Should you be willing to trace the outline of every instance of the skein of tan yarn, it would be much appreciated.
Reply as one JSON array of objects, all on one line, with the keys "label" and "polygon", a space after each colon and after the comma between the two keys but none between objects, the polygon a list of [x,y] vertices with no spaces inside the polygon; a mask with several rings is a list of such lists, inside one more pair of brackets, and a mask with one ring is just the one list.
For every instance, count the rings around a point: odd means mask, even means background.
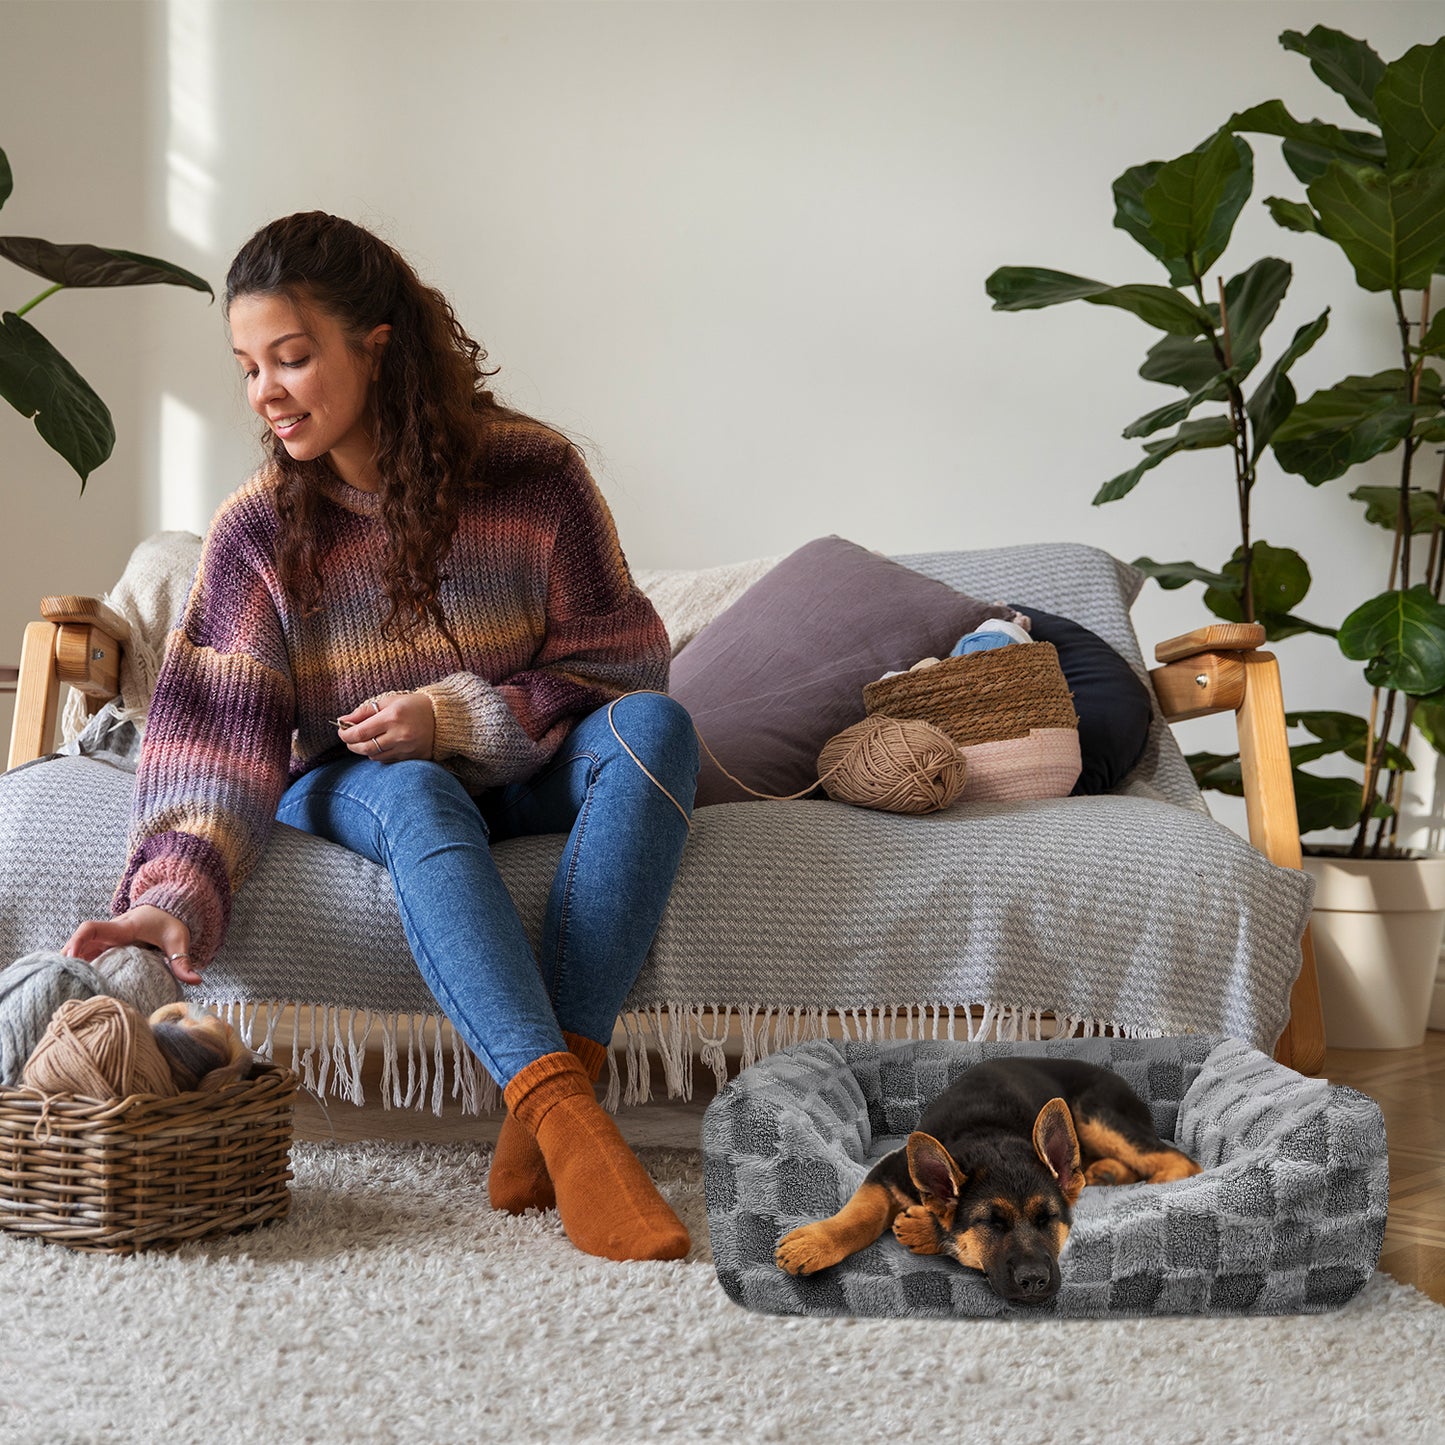
[{"label": "skein of tan yarn", "polygon": [[818,768],[824,790],[835,800],[892,812],[922,814],[948,807],[964,789],[967,762],[956,744],[943,731],[923,721],[872,715],[830,738],[819,755]]},{"label": "skein of tan yarn", "polygon": [[25,1084],[47,1094],[70,1094],[98,1100],[122,1099],[134,1094],[173,1096],[178,1091],[146,1019],[128,1003],[103,995],[81,1000],[71,1000],[61,1005],[25,1066],[22,1077]]}]

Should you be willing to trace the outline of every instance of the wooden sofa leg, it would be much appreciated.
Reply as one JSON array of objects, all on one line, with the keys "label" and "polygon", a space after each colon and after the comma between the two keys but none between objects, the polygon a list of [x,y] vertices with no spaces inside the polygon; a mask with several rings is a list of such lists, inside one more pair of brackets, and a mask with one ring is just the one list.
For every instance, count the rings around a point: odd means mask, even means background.
[{"label": "wooden sofa leg", "polygon": [[39,757],[51,749],[56,725],[60,687],[55,657],[57,625],[48,621],[34,621],[28,624],[24,634],[7,766],[12,768]]}]

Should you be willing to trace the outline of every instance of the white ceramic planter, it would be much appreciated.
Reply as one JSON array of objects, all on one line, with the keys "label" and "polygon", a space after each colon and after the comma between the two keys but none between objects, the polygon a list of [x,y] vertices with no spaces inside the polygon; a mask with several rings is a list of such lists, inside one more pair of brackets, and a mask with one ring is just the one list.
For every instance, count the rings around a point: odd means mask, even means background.
[{"label": "white ceramic planter", "polygon": [[1445,855],[1410,859],[1356,859],[1332,856],[1306,856],[1302,865],[1317,881],[1311,922],[1328,1047],[1387,1049],[1418,1047],[1424,1041],[1445,925]]}]

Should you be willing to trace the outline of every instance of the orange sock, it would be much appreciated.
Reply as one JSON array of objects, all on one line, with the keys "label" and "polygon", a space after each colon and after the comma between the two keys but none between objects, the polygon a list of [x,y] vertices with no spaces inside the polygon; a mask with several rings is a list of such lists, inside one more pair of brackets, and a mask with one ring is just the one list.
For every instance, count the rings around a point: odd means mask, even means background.
[{"label": "orange sock", "polygon": [[[555,1192],[540,1149],[533,1135],[509,1111],[504,1119],[494,1152],[488,1179],[489,1200],[494,1209],[519,1215],[530,1207],[545,1210],[556,1206]],[[607,1055],[606,1046],[591,1039],[563,1030],[563,1036],[570,1052],[578,1058],[592,1083],[596,1084]]]},{"label": "orange sock", "polygon": [[584,1066],[571,1052],[545,1055],[525,1067],[503,1090],[507,1105],[519,1124],[535,1136],[555,1191],[561,1221],[568,1236],[584,1252],[615,1260],[669,1260],[684,1257],[690,1245],[687,1229],[664,1200],[606,1112],[598,1104]]}]

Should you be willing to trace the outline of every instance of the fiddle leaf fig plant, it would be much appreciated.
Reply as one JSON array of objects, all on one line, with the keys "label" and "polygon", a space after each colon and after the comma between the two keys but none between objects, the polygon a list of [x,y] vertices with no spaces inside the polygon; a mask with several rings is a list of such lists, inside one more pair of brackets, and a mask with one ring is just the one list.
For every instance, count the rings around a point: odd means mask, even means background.
[{"label": "fiddle leaf fig plant", "polygon": [[[1388,588],[1354,608],[1337,631],[1342,655],[1363,664],[1363,678],[1372,690],[1369,720],[1352,719],[1323,738],[1363,767],[1363,781],[1355,789],[1353,818],[1344,819],[1342,779],[1305,781],[1304,788],[1326,783],[1340,798],[1327,826],[1354,828],[1352,854],[1364,854],[1370,821],[1378,820],[1371,853],[1395,841],[1401,786],[1412,730],[1417,728],[1437,751],[1445,751],[1445,546],[1445,466],[1424,486],[1415,481],[1416,464],[1432,446],[1445,441],[1445,385],[1428,360],[1445,354],[1445,310],[1432,314],[1432,284],[1445,270],[1445,39],[1412,48],[1393,62],[1385,63],[1367,43],[1321,25],[1306,34],[1286,30],[1280,44],[1308,59],[1315,74],[1373,129],[1348,131],[1317,120],[1299,121],[1276,99],[1235,114],[1225,129],[1278,136],[1289,168],[1304,187],[1305,200],[1271,197],[1265,202],[1278,224],[1337,244],[1362,289],[1388,298],[1400,348],[1400,366],[1368,375],[1351,375],[1314,393],[1275,428],[1272,444],[1279,465],[1317,488],[1375,457],[1399,450],[1398,484],[1357,486],[1349,495],[1364,505],[1363,521],[1393,533]],[[1313,733],[1312,714],[1292,714],[1290,719]]]},{"label": "fiddle leaf fig plant", "polygon": [[[1113,286],[1056,271],[1004,266],[985,283],[997,310],[1024,310],[1075,300],[1122,307],[1164,334],[1150,349],[1138,374],[1185,393],[1133,421],[1122,434],[1142,441],[1143,457],[1097,490],[1095,505],[1126,497],[1149,473],[1179,451],[1227,447],[1231,455],[1240,543],[1219,567],[1141,557],[1133,563],[1167,590],[1202,582],[1206,607],[1222,619],[1260,623],[1272,642],[1307,631],[1336,637],[1343,655],[1360,662],[1373,693],[1369,719],[1325,710],[1290,713],[1286,720],[1309,737],[1291,748],[1300,829],[1355,828],[1354,852],[1363,851],[1369,821],[1378,819],[1377,852],[1387,823],[1395,822],[1412,724],[1445,753],[1445,467],[1433,488],[1415,486],[1411,468],[1425,447],[1445,441],[1445,385],[1426,359],[1445,357],[1445,310],[1431,316],[1430,283],[1445,267],[1445,40],[1415,47],[1388,65],[1364,42],[1319,25],[1307,34],[1286,30],[1280,44],[1308,59],[1314,72],[1369,128],[1297,120],[1278,99],[1239,112],[1185,157],[1133,167],[1115,181],[1116,222],[1166,268],[1169,284]],[[1253,155],[1242,134],[1277,136],[1305,199],[1270,197],[1264,203],[1280,227],[1338,244],[1362,289],[1390,295],[1401,347],[1400,366],[1370,375],[1352,375],[1300,402],[1288,373],[1329,328],[1329,307],[1299,329],[1247,394],[1245,387],[1263,361],[1263,339],[1293,279],[1289,262],[1269,256],[1207,291],[1205,274],[1221,257],[1253,185]],[[1364,520],[1394,532],[1394,556],[1387,591],[1356,608],[1336,630],[1297,615],[1312,580],[1300,554],[1253,537],[1249,504],[1264,454],[1316,487],[1396,447],[1402,451],[1399,487],[1362,485],[1350,494],[1364,505]],[[1202,787],[1241,793],[1239,756],[1199,753],[1188,759]],[[1336,753],[1363,766],[1363,781],[1311,774],[1302,765]],[[1422,291],[1417,320],[1405,306],[1405,291]],[[1410,542],[1422,536],[1423,566]],[[1211,403],[1223,412],[1195,415]]]},{"label": "fiddle leaf fig plant", "polygon": [[[206,280],[172,263],[128,251],[85,244],[59,245],[33,237],[0,236],[0,256],[52,283],[16,310],[0,313],[0,394],[24,417],[33,418],[39,435],[80,475],[82,494],[90,473],[110,456],[115,442],[114,422],[106,405],[71,364],[25,316],[47,298],[67,288],[173,284],[215,294]],[[0,208],[13,191],[13,174],[6,154],[0,150]]]}]

